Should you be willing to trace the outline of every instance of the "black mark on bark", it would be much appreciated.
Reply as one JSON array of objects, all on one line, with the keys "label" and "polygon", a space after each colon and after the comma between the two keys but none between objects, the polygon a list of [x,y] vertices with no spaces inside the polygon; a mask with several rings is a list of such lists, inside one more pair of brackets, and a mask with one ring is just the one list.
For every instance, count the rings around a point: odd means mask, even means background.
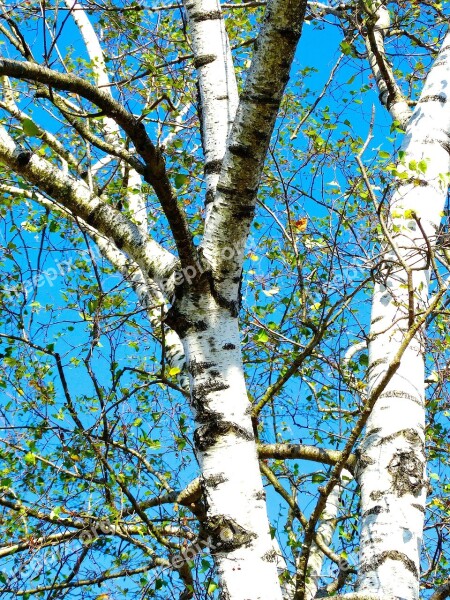
[{"label": "black mark on bark", "polygon": [[194,61],[194,66],[197,70],[198,69],[205,65],[209,64],[215,61],[217,57],[215,54],[204,54],[206,55],[201,55],[195,58]]},{"label": "black mark on bark", "polygon": [[383,512],[386,512],[386,509],[379,505],[377,505],[375,506],[363,513],[362,518],[364,518],[371,515],[377,515]]},{"label": "black mark on bark", "polygon": [[248,531],[241,526],[235,521],[226,515],[217,515],[206,519],[202,525],[201,536],[211,540],[211,554],[227,551],[229,552],[244,546],[247,547],[251,544],[252,540],[257,537],[254,533]]},{"label": "black mark on bark", "polygon": [[209,12],[196,13],[192,15],[191,16],[192,21],[199,22],[210,20],[222,19],[222,15],[221,11],[207,11]]},{"label": "black mark on bark", "polygon": [[251,147],[243,144],[233,144],[229,146],[229,151],[236,156],[238,156],[242,158],[255,158],[254,152],[253,152]]},{"label": "black mark on bark", "polygon": [[222,160],[220,159],[215,159],[217,160],[212,160],[206,163],[204,167],[204,171],[205,175],[210,174],[216,174],[220,173],[222,165]]},{"label": "black mark on bark", "polygon": [[216,365],[212,362],[203,362],[199,361],[198,363],[195,359],[192,359],[189,364],[188,370],[190,374],[194,377],[201,374],[206,370]]},{"label": "black mark on bark", "polygon": [[365,564],[360,567],[362,572],[366,573],[370,571],[375,571],[387,560],[396,560],[402,562],[406,569],[413,573],[416,576],[418,576],[417,568],[415,564],[409,557],[404,554],[397,551],[391,550],[393,551],[386,551],[376,556],[369,562]]},{"label": "black mark on bark", "polygon": [[222,420],[221,415],[212,412],[210,413],[203,413],[207,420],[205,424],[198,427],[194,433],[194,439],[197,449],[203,452],[216,444],[223,436],[231,434],[237,437],[248,441],[253,439],[253,433],[238,425],[229,421]]},{"label": "black mark on bark", "polygon": [[16,155],[16,159],[18,166],[23,168],[27,166],[30,161],[32,156],[32,152],[28,151],[21,151]]},{"label": "black mark on bark", "polygon": [[424,470],[422,461],[416,455],[413,450],[401,451],[395,453],[388,466],[388,470],[392,477],[392,484],[394,489],[399,496],[402,496],[409,493],[415,496],[419,495],[425,485],[424,478]]},{"label": "black mark on bark", "polygon": [[276,551],[273,549],[272,549],[268,551],[262,556],[262,560],[266,561],[267,562],[272,563],[276,561],[277,555]]},{"label": "black mark on bark", "polygon": [[426,96],[419,100],[419,103],[423,103],[433,101],[438,101],[441,103],[445,104],[447,101],[447,97],[441,94],[436,94],[438,95],[432,95]]},{"label": "black mark on bark", "polygon": [[221,484],[226,482],[227,480],[223,473],[219,473],[217,474],[208,476],[203,478],[203,482],[206,487],[211,488],[216,488]]}]

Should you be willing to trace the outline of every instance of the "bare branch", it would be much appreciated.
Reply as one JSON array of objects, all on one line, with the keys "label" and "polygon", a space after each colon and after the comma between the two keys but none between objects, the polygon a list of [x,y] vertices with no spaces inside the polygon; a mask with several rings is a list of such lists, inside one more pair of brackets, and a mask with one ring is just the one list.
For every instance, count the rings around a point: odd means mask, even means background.
[{"label": "bare branch", "polygon": [[150,238],[144,237],[137,226],[131,222],[117,210],[103,201],[91,191],[84,181],[77,180],[57,169],[46,160],[30,152],[24,152],[17,149],[14,142],[2,127],[0,127],[0,155],[3,161],[18,174],[22,176],[65,207],[73,214],[81,218],[90,226],[109,238],[113,239],[116,246],[125,251],[137,262],[148,276],[156,281],[162,290],[166,289],[167,279],[173,271],[177,262],[174,256]]},{"label": "bare branch", "polygon": [[112,118],[129,136],[139,154],[145,162],[144,179],[152,186],[160,201],[161,205],[170,224],[181,262],[183,266],[197,265],[196,253],[187,221],[183,210],[178,203],[166,172],[164,159],[161,150],[152,143],[141,120],[137,119],[108,93],[99,89],[83,79],[72,74],[64,74],[33,63],[4,59],[0,59],[0,74],[20,79],[48,85],[57,89],[75,93],[95,104],[108,116]]},{"label": "bare branch", "polygon": [[[260,459],[300,459],[318,462],[334,466],[339,461],[342,455],[340,451],[336,450],[331,450],[300,444],[276,443],[278,444],[260,444],[258,447],[258,452]],[[346,466],[350,472],[353,472],[356,466],[357,459],[355,455],[350,454],[347,460]]]}]

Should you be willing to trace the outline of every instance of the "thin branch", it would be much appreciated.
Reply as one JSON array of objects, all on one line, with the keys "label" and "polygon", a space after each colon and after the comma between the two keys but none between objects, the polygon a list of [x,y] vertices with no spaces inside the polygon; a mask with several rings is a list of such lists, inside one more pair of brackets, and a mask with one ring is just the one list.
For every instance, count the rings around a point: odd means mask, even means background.
[{"label": "thin branch", "polygon": [[[316,525],[325,507],[327,498],[335,485],[339,482],[341,473],[344,468],[354,446],[362,432],[377,401],[400,366],[402,357],[412,340],[425,324],[429,315],[436,310],[450,286],[450,278],[444,287],[435,294],[425,311],[418,317],[405,334],[404,338],[395,355],[390,362],[379,382],[373,389],[365,404],[361,409],[361,416],[354,425],[340,459],[333,468],[330,478],[324,488],[320,488],[320,497],[309,520],[309,524],[305,531],[302,554],[300,558],[296,589],[296,594],[294,600],[304,600],[308,560],[312,541]],[[354,596],[355,600],[362,600],[358,594]]]},{"label": "thin branch", "polygon": [[182,266],[193,266],[197,264],[197,257],[191,234],[183,208],[178,202],[171,185],[165,167],[165,162],[160,148],[154,146],[147,133],[144,125],[141,120],[137,119],[108,93],[99,89],[85,80],[72,74],[64,74],[36,64],[6,59],[0,59],[0,75],[5,75],[27,81],[48,85],[57,89],[78,94],[100,108],[105,114],[113,119],[127,134],[145,163],[144,178],[154,189],[171,227]]},{"label": "thin branch", "polygon": [[[258,447],[258,454],[260,459],[267,459],[269,458],[281,460],[286,459],[300,459],[318,462],[333,466],[341,459],[342,453],[337,450],[330,450],[308,445],[283,443],[278,443],[274,444],[260,444]],[[353,473],[356,466],[357,459],[355,454],[350,454],[347,459],[346,468]]]}]

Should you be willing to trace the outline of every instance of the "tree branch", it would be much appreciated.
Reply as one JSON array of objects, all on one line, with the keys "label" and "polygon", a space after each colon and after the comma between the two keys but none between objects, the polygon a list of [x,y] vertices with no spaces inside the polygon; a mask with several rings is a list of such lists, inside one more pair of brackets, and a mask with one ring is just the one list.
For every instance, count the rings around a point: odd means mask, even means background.
[{"label": "tree branch", "polygon": [[444,600],[449,597],[450,597],[450,580],[445,583],[436,589],[435,591],[430,598],[430,600]]},{"label": "tree branch", "polygon": [[[274,444],[260,444],[258,447],[258,454],[260,459],[267,459],[269,458],[281,460],[286,459],[300,459],[318,462],[334,466],[340,460],[342,453],[337,450],[330,450],[306,445],[282,443]],[[350,454],[347,459],[346,468],[353,473],[355,469],[357,460],[356,455]]]},{"label": "tree branch", "polygon": [[50,591],[76,588],[86,586],[98,585],[106,581],[113,579],[125,577],[147,572],[147,571],[158,567],[162,567],[166,568],[170,567],[170,562],[161,558],[155,557],[152,561],[141,567],[134,569],[126,569],[114,572],[107,570],[100,576],[88,579],[36,587],[32,589],[18,590],[6,587],[0,588],[0,593],[10,593],[17,597],[26,596],[33,594],[39,594],[45,591]]},{"label": "tree branch", "polygon": [[144,125],[141,120],[137,119],[108,93],[99,89],[83,79],[72,74],[64,74],[36,64],[22,61],[9,60],[2,58],[0,62],[0,75],[5,75],[19,79],[47,85],[57,89],[78,94],[97,106],[123,129],[132,141],[138,153],[145,162],[145,168],[143,174],[145,181],[151,184],[157,195],[171,228],[182,266],[192,266],[197,264],[197,256],[184,211],[178,203],[165,169],[165,162],[160,149],[154,146],[147,133]]},{"label": "tree branch", "polygon": [[370,65],[379,90],[379,97],[381,102],[389,112],[394,120],[400,123],[401,126],[404,130],[411,116],[412,112],[404,96],[396,82],[392,68],[386,57],[384,43],[384,38],[390,26],[390,19],[388,9],[380,2],[377,3],[375,11],[367,7],[367,1],[362,2],[364,9],[369,15],[366,21],[367,33],[365,40]]},{"label": "tree branch", "polygon": [[129,254],[140,266],[149,277],[157,282],[161,290],[167,291],[168,284],[167,280],[173,272],[177,262],[175,257],[150,238],[143,236],[139,228],[117,210],[102,200],[92,192],[84,181],[79,181],[57,169],[46,160],[30,152],[24,152],[19,150],[4,128],[0,126],[0,156],[3,161],[18,174],[22,176],[65,207],[72,213],[105,236],[114,240],[115,245]]},{"label": "tree branch", "polygon": [[[244,248],[255,210],[256,196],[269,143],[296,49],[301,33],[307,4],[306,0],[272,0],[267,7],[261,30],[256,42],[252,63],[239,104],[236,116],[228,142],[215,197],[202,243],[202,250],[211,267],[218,294],[230,302],[235,302],[237,298],[242,265]],[[230,240],[234,241],[235,252],[224,252],[230,245]]]}]

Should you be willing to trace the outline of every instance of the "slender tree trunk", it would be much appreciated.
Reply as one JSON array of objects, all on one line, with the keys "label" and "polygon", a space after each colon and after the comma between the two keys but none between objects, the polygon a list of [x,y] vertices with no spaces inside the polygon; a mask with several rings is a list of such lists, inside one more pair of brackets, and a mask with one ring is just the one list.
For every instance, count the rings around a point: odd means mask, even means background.
[{"label": "slender tree trunk", "polygon": [[[358,478],[361,489],[361,531],[358,591],[388,597],[415,600],[419,597],[420,552],[422,541],[425,504],[428,484],[425,469],[424,347],[422,333],[418,333],[404,353],[399,368],[377,402],[367,424],[365,436],[361,443]],[[450,35],[447,35],[440,53],[428,76],[424,89],[407,128],[398,170],[402,172],[390,204],[390,215],[384,231],[391,242],[374,290],[369,350],[368,395],[378,383],[399,347],[408,329],[427,304],[430,269],[433,263],[432,253],[440,220],[444,209],[448,186],[449,161],[450,107],[446,82],[450,81]]]},{"label": "slender tree trunk", "polygon": [[265,500],[251,420],[251,409],[246,390],[240,346],[238,319],[230,314],[228,309],[219,307],[209,294],[204,293],[196,297],[184,298],[169,316],[172,326],[176,328],[183,342],[191,384],[191,399],[197,425],[194,435],[196,454],[200,464],[202,487],[207,514],[202,533],[215,557],[222,593],[221,598],[229,600],[282,600],[276,565],[276,559],[270,535]]},{"label": "slender tree trunk", "polygon": [[[342,485],[339,484],[334,487],[327,500],[326,507],[322,514],[321,520],[317,528],[317,534],[320,535],[323,541],[327,546],[331,545],[336,526],[339,509],[340,498],[342,491]],[[322,570],[325,556],[315,542],[311,545],[311,550],[308,562],[308,573],[305,588],[305,600],[314,600],[319,589],[319,582],[323,574]],[[345,469],[342,475],[349,479],[353,478]]]}]

